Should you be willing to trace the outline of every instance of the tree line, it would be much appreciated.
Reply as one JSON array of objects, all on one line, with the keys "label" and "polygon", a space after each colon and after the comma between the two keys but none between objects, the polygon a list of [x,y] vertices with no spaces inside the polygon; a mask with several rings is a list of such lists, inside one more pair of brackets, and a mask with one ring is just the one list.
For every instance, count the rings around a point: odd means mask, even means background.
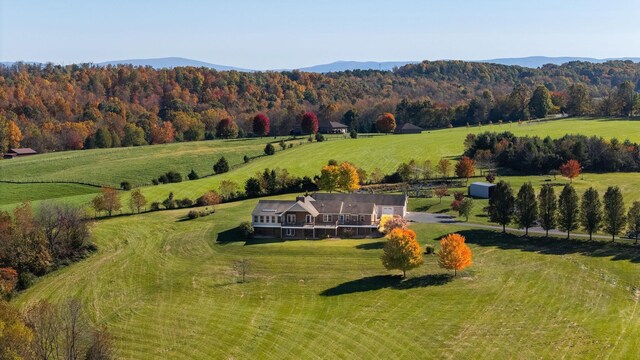
[{"label": "tree line", "polygon": [[554,139],[550,137],[541,138],[536,136],[531,137],[527,136],[519,137],[508,131],[503,133],[487,132],[476,135],[468,134],[465,140],[465,150],[464,155],[474,159],[482,167],[488,168],[501,167],[515,170],[525,174],[545,174],[558,169],[563,164],[571,160],[575,160],[581,164],[582,170],[593,172],[635,172],[640,171],[640,145],[629,140],[621,141],[615,138],[608,140],[595,136],[588,137],[583,135],[566,135],[560,138]]},{"label": "tree line", "polygon": [[377,132],[376,121],[381,113],[395,113],[399,124],[410,122],[425,128],[432,128],[543,117],[550,113],[564,112],[573,115],[605,115],[628,116],[637,112],[637,95],[640,65],[623,61],[614,61],[601,64],[574,62],[559,66],[548,65],[539,69],[456,61],[426,62],[411,64],[390,72],[374,71],[350,71],[327,74],[317,74],[294,71],[241,73],[233,71],[220,72],[204,68],[183,67],[156,70],[151,68],[125,65],[103,67],[86,64],[62,66],[17,64],[10,67],[0,66],[0,152],[8,147],[27,146],[42,152],[69,149],[115,147],[220,138],[288,134],[296,127],[310,134],[308,126],[314,126],[310,113],[319,121],[341,121],[357,132]]},{"label": "tree line", "polygon": [[582,229],[588,234],[591,241],[593,234],[602,230],[611,236],[612,241],[626,229],[628,236],[634,238],[637,244],[640,233],[640,201],[635,201],[627,210],[621,190],[616,186],[609,186],[602,197],[594,187],[588,188],[580,197],[571,184],[566,184],[557,196],[552,184],[544,184],[537,196],[531,182],[523,184],[516,195],[509,184],[504,181],[499,181],[490,197],[487,212],[491,221],[500,224],[505,232],[507,224],[514,223],[528,234],[529,229],[537,224],[545,231],[547,237],[550,230],[557,229],[567,233],[567,239],[574,230]]}]

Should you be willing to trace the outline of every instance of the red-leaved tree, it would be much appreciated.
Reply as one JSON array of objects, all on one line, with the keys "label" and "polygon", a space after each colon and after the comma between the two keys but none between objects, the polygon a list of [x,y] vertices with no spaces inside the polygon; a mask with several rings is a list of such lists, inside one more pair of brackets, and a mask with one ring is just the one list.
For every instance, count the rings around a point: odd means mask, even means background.
[{"label": "red-leaved tree", "polygon": [[301,122],[301,128],[304,134],[313,134],[317,133],[318,129],[318,119],[315,113],[311,112],[306,112],[303,116]]},{"label": "red-leaved tree", "polygon": [[396,127],[396,121],[394,115],[390,113],[384,113],[377,118],[376,123],[376,128],[379,132],[384,133],[390,133],[394,131]]},{"label": "red-leaved tree", "polygon": [[258,136],[264,136],[269,134],[270,130],[270,121],[268,117],[264,114],[262,113],[258,113],[253,119],[252,125],[253,129],[253,133]]},{"label": "red-leaved tree", "polygon": [[560,170],[561,174],[565,177],[569,178],[571,183],[573,178],[577,177],[580,173],[581,171],[581,167],[580,163],[576,160],[570,160],[563,164],[561,165]]}]

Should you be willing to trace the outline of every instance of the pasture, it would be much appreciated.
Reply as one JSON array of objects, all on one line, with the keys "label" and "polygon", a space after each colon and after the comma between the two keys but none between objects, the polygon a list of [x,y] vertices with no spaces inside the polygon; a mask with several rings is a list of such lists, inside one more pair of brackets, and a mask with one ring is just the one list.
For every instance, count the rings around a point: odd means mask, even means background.
[{"label": "pasture", "polygon": [[[220,140],[139,147],[54,153],[7,161],[0,161],[0,180],[37,181],[79,181],[116,186],[122,181],[128,181],[135,185],[148,184],[140,188],[149,201],[163,201],[172,191],[176,198],[197,198],[210,189],[217,189],[222,180],[231,180],[237,183],[239,190],[243,190],[245,180],[266,168],[286,168],[292,175],[313,177],[328,160],[349,161],[370,172],[377,167],[386,173],[394,172],[399,163],[411,160],[431,160],[434,164],[442,157],[455,159],[463,152],[463,141],[467,133],[490,131],[510,131],[518,135],[530,135],[560,137],[568,133],[574,133],[640,141],[640,122],[633,120],[592,119],[577,118],[519,124],[486,125],[482,127],[458,128],[426,131],[421,134],[361,136],[357,139],[345,138],[341,135],[330,136],[327,142],[309,144],[304,137],[289,141],[295,147],[283,151],[276,145],[277,153],[272,156],[263,156],[263,148],[267,142],[279,141],[272,138],[234,140],[228,141]],[[192,168],[202,176],[212,173],[211,166],[221,156],[225,156],[233,167],[228,173],[206,177],[198,180],[156,186],[148,185],[152,179],[169,170],[179,170],[185,179],[187,174]],[[634,186],[636,174],[602,174],[587,176],[585,184],[597,180],[597,185],[614,184],[621,186],[629,200],[640,199],[640,195]],[[57,197],[61,200],[76,203],[89,200],[91,196],[72,196],[71,198]],[[527,179],[535,179],[544,177],[508,177],[514,188]],[[0,206],[7,209],[15,206],[17,202],[11,203],[12,196],[5,200],[0,192]],[[244,165],[242,158],[246,154],[256,158]],[[123,193],[123,205],[128,202],[128,193]],[[21,191],[23,197],[28,197],[31,191]],[[30,200],[40,200],[37,196]],[[80,192],[71,195],[84,195]],[[558,178],[560,183],[565,180]]]},{"label": "pasture", "polygon": [[[48,275],[14,301],[22,308],[39,299],[58,301],[77,296],[93,322],[106,325],[114,335],[119,359],[170,359],[397,358],[469,358],[490,359],[523,358],[634,358],[640,350],[640,318],[637,312],[640,283],[636,274],[640,255],[637,247],[523,238],[448,225],[412,225],[422,245],[438,246],[436,240],[446,233],[458,231],[466,235],[474,254],[474,265],[454,279],[437,267],[434,256],[426,256],[425,265],[409,273],[405,280],[383,268],[380,262],[382,239],[298,241],[244,241],[232,230],[249,215],[257,200],[222,204],[214,215],[191,221],[181,221],[186,210],[167,211],[105,220],[94,224],[93,237],[100,250],[85,260]],[[246,283],[241,283],[232,263],[248,258],[250,265]]]}]

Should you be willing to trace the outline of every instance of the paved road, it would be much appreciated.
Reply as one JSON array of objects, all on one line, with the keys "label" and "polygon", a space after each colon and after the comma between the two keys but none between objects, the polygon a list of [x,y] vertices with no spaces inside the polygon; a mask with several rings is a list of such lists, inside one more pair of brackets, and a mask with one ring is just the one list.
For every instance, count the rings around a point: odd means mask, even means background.
[{"label": "paved road", "polygon": [[[449,224],[459,226],[499,230],[502,231],[502,226],[471,223],[462,221],[448,214],[441,214],[421,212],[408,212],[405,218],[409,221],[420,223],[445,224]],[[529,233],[544,234],[547,232],[540,227],[533,227],[529,229]],[[558,230],[550,230],[548,234],[558,236],[566,236],[566,233]],[[584,237],[588,238],[589,234],[575,233],[571,233],[571,237]],[[524,229],[519,229],[510,227],[506,227],[508,231],[524,233]],[[601,235],[593,235],[594,238],[611,240],[611,236]],[[615,237],[618,239],[629,240],[625,238],[623,238]]]}]

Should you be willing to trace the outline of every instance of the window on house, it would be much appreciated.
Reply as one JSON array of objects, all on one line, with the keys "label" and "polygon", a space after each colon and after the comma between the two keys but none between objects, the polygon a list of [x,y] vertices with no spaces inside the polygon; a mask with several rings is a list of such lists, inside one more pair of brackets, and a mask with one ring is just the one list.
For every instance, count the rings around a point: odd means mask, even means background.
[{"label": "window on house", "polygon": [[258,222],[263,223],[264,221],[264,217],[262,216],[260,216],[260,221]]},{"label": "window on house", "polygon": [[271,222],[274,223],[276,223],[276,219],[275,221],[276,217],[274,216],[271,217]]},{"label": "window on house", "polygon": [[287,214],[287,222],[291,223],[295,223],[296,221],[296,215],[294,214]]},{"label": "window on house", "polygon": [[291,229],[289,228],[287,229],[286,230],[286,236],[294,236],[295,234],[295,229]]},{"label": "window on house", "polygon": [[266,223],[269,223],[270,221],[270,216],[266,216]]},{"label": "window on house", "polygon": [[254,216],[253,219],[254,217],[254,222],[257,223],[258,221],[258,216]]},{"label": "window on house", "polygon": [[306,221],[307,223],[311,223],[312,221],[312,216],[310,215],[306,215]]},{"label": "window on house", "polygon": [[277,217],[278,223],[282,223],[282,217],[280,216]]},{"label": "window on house", "polygon": [[365,216],[364,215],[360,215],[360,221],[365,221]]}]

